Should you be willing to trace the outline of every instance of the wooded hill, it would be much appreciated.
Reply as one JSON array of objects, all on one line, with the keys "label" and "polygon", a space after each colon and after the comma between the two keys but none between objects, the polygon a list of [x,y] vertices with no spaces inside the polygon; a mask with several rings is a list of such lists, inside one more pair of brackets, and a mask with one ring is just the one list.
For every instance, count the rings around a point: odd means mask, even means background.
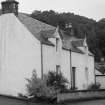
[{"label": "wooded hill", "polygon": [[84,38],[86,34],[87,36],[87,41],[90,51],[95,55],[95,59],[98,63],[102,57],[105,57],[105,19],[101,19],[100,21],[96,22],[95,20],[87,18],[88,17],[84,17],[82,16],[76,15],[73,13],[58,13],[52,10],[49,11],[35,11],[31,14],[31,18],[32,17],[46,23],[51,25],[56,26],[59,24],[62,29],[64,29],[64,24],[67,23],[72,23],[74,30],[74,35],[79,38]]}]

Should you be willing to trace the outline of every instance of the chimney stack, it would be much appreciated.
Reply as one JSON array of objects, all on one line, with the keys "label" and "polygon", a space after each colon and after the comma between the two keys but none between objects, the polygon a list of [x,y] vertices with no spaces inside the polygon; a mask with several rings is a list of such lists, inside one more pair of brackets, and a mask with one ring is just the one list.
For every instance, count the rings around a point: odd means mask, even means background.
[{"label": "chimney stack", "polygon": [[17,17],[18,15],[18,4],[20,3],[14,0],[7,0],[5,1],[4,1],[1,3],[2,7],[2,14],[10,13],[14,13]]},{"label": "chimney stack", "polygon": [[74,31],[72,25],[72,23],[66,23],[65,26],[65,31],[69,34],[67,35],[74,36]]}]

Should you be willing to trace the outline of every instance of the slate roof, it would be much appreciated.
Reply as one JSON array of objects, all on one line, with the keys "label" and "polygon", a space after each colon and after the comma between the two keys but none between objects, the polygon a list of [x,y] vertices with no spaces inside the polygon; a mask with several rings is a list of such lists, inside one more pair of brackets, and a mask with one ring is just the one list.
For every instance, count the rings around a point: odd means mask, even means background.
[{"label": "slate roof", "polygon": [[99,71],[101,74],[105,74],[105,61],[103,65],[103,63],[95,63],[95,69]]},{"label": "slate roof", "polygon": [[[57,27],[52,26],[37,20],[32,18],[32,17],[29,16],[25,14],[21,13],[19,13],[18,18],[27,28],[41,43],[51,45],[55,46],[54,45],[50,40],[49,42],[48,38],[52,38],[56,37],[54,35],[56,28]],[[59,33],[61,38],[63,41],[63,48],[67,50],[69,50],[80,53],[84,54],[84,52],[79,49],[78,46],[83,46],[83,39],[77,39],[76,37],[65,34],[67,33],[59,29]],[[89,54],[93,56],[93,54],[89,52]]]},{"label": "slate roof", "polygon": [[54,38],[55,36],[54,37],[55,30],[56,29],[52,30],[44,30],[40,31],[40,34],[45,38]]},{"label": "slate roof", "polygon": [[43,29],[43,31],[46,30],[55,30],[56,28],[50,25],[44,23],[32,18],[29,16],[22,13],[19,13],[18,16],[18,18],[30,32],[42,43],[44,44],[53,45],[53,43],[52,43],[42,35],[40,33]]},{"label": "slate roof", "polygon": [[72,40],[77,40],[77,38],[73,36],[67,35],[64,31],[60,30],[59,31],[60,35],[63,41],[63,47],[64,49],[69,50],[80,53],[84,54],[83,53],[83,52],[72,44]]},{"label": "slate roof", "polygon": [[84,39],[76,39],[78,40],[73,40],[72,43],[74,46],[79,47],[83,46]]},{"label": "slate roof", "polygon": [[[55,45],[50,41],[49,42],[48,38],[53,38],[55,37],[54,34],[56,30],[56,27],[52,26],[42,22],[35,19],[34,19],[28,15],[23,13],[19,13],[18,16],[18,18],[21,22],[34,36],[35,37],[43,44],[45,44],[53,46]],[[67,34],[65,31],[59,29],[59,34],[61,38],[63,41],[63,45],[62,47],[67,50],[69,50],[80,53],[84,54],[84,53],[80,48],[79,50],[78,46],[83,46],[83,39],[77,39],[76,37],[68,35]],[[90,55],[94,56],[93,55],[93,54],[90,53]]]}]

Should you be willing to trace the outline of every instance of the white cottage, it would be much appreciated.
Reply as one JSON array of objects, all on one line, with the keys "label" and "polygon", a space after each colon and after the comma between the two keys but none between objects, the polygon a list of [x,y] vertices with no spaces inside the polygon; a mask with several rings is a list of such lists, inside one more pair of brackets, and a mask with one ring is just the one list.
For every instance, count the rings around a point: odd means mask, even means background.
[{"label": "white cottage", "polygon": [[95,82],[94,69],[94,55],[89,52],[88,47],[86,43],[86,39],[78,39],[73,36],[73,31],[71,26],[65,27],[67,28],[71,28],[71,32],[68,34],[64,31],[60,30],[58,26],[57,28],[39,21],[25,14],[21,13],[18,12],[18,2],[14,0],[7,0],[2,2],[2,13],[0,16],[0,94],[17,95],[18,93],[22,93],[25,94],[26,92],[26,78],[30,78],[34,69],[36,70],[37,74],[40,78],[43,78],[43,74],[48,73],[49,70],[52,70],[61,71],[68,80],[69,82],[68,86],[71,88],[83,89],[87,89],[88,85]]}]

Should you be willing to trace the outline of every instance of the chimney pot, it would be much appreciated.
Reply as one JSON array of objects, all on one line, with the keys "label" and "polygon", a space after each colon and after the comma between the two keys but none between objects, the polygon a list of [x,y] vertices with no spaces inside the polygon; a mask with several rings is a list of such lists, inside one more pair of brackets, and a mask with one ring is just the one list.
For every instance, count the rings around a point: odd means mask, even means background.
[{"label": "chimney pot", "polygon": [[17,17],[18,13],[18,5],[19,3],[17,1],[13,0],[7,0],[5,1],[4,1],[1,3],[2,7],[2,14],[10,13],[14,13]]}]

